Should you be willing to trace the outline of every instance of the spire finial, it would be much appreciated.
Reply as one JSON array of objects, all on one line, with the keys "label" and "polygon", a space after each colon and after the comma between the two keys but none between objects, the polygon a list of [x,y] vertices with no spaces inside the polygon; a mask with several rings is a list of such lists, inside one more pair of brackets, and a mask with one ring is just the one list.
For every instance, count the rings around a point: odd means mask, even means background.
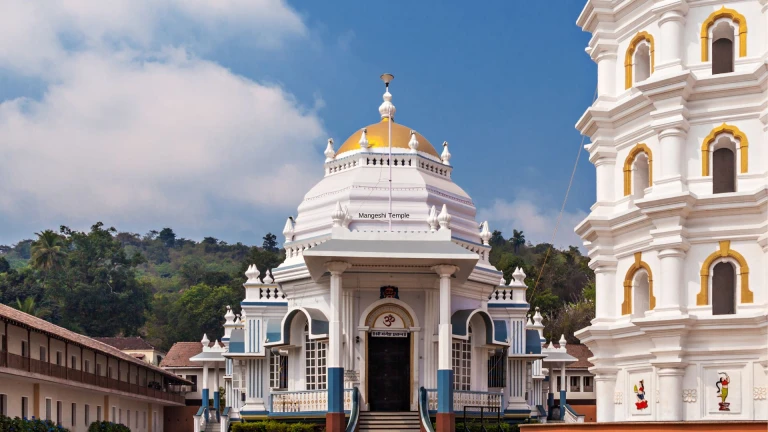
[{"label": "spire finial", "polygon": [[327,146],[325,152],[324,150],[324,154],[326,157],[326,162],[328,162],[334,159],[336,154],[336,153],[333,147],[334,141],[332,138],[329,138],[327,142]]},{"label": "spire finial", "polygon": [[428,225],[429,224],[431,233],[432,232],[436,232],[438,225],[438,221],[436,207],[433,205],[430,210],[427,220]]},{"label": "spire finial", "polygon": [[482,225],[482,229],[480,235],[483,245],[489,246],[489,241],[492,236],[492,235],[489,229],[488,221],[484,221]]},{"label": "spire finial", "polygon": [[283,231],[284,237],[285,235],[286,242],[289,242],[293,240],[294,234],[295,233],[294,228],[294,222],[292,217],[288,217],[284,228]]},{"label": "spire finial", "polygon": [[361,137],[359,141],[360,148],[361,148],[365,149],[369,147],[369,143],[367,137],[367,130],[365,127],[362,131]]},{"label": "spire finial", "polygon": [[441,158],[442,162],[446,165],[450,165],[449,161],[451,157],[451,154],[448,149],[448,142],[444,140],[443,147],[443,153],[442,151]]},{"label": "spire finial", "polygon": [[334,227],[341,227],[343,222],[345,218],[345,214],[341,207],[340,202],[337,201],[335,207],[334,211],[333,211],[331,216]]},{"label": "spire finial", "polygon": [[384,102],[380,105],[379,110],[382,119],[386,118],[392,120],[394,119],[396,108],[391,102],[392,96],[388,89],[390,83],[394,78],[393,74],[385,73],[380,77],[385,84],[385,92],[383,96]]},{"label": "spire finial", "polygon": [[447,209],[447,205],[443,204],[442,210],[438,216],[438,222],[440,226],[440,229],[450,229],[450,224],[452,217],[448,212]]},{"label": "spire finial", "polygon": [[416,133],[413,129],[410,132],[411,135],[410,140],[408,144],[410,148],[411,153],[417,153],[419,145],[419,143],[416,137]]}]

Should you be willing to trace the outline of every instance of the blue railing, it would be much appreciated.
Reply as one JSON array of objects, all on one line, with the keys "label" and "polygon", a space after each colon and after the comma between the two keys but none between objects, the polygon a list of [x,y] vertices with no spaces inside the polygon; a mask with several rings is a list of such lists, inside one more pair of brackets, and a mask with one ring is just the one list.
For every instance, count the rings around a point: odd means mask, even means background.
[{"label": "blue railing", "polygon": [[359,390],[357,387],[353,387],[351,395],[351,405],[350,416],[345,432],[355,432],[358,426],[360,409],[359,404]]},{"label": "blue railing", "polygon": [[546,418],[547,416],[547,412],[543,405],[536,405],[537,411],[538,409],[538,414],[540,418]]},{"label": "blue railing", "polygon": [[424,387],[420,387],[419,392],[419,416],[421,424],[423,428],[426,432],[434,432],[432,425],[430,416],[429,412],[428,395],[428,391]]}]

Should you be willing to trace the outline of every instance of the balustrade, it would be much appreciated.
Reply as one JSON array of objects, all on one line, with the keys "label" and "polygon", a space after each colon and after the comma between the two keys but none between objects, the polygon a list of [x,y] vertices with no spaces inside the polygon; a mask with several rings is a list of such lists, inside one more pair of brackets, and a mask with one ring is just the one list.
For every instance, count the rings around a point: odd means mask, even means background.
[{"label": "balustrade", "polygon": [[[287,391],[271,392],[270,413],[295,413],[318,412],[326,412],[328,405],[328,394],[327,390],[307,390],[303,391]],[[344,410],[349,412],[352,408],[352,389],[345,389],[344,394]]]},{"label": "balustrade", "polygon": [[[477,408],[468,408],[468,411],[479,411],[480,406],[485,407],[502,409],[503,404],[503,393],[498,392],[466,391],[454,390],[454,412],[458,413],[464,411],[464,407],[472,406]],[[437,411],[438,401],[437,390],[433,389],[427,389],[427,405],[429,411]]]}]

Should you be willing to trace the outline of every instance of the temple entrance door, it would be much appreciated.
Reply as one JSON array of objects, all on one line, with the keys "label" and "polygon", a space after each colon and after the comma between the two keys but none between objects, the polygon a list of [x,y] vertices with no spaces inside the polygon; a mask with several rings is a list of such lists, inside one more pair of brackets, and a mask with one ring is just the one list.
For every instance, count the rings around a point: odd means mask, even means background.
[{"label": "temple entrance door", "polygon": [[368,333],[368,351],[367,355],[368,361],[368,392],[371,411],[410,411],[410,346],[410,333],[405,337],[378,337],[374,334]]}]

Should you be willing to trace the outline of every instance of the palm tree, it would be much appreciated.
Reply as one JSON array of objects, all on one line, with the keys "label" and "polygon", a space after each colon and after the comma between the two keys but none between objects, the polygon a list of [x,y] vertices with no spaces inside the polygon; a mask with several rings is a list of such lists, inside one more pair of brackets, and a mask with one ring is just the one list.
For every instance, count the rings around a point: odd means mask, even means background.
[{"label": "palm tree", "polygon": [[513,228],[513,235],[511,239],[513,246],[515,255],[516,254],[517,254],[521,245],[525,245],[526,240],[523,231],[514,230]]},{"label": "palm tree", "polygon": [[31,250],[31,265],[35,268],[48,271],[61,268],[66,257],[65,243],[63,237],[51,230],[46,230],[41,233],[36,233],[38,239],[32,243]]},{"label": "palm tree", "polygon": [[16,304],[16,308],[20,311],[36,317],[41,317],[46,316],[48,312],[46,309],[38,307],[35,301],[35,298],[30,296],[25,298],[23,302],[17,298]]}]

